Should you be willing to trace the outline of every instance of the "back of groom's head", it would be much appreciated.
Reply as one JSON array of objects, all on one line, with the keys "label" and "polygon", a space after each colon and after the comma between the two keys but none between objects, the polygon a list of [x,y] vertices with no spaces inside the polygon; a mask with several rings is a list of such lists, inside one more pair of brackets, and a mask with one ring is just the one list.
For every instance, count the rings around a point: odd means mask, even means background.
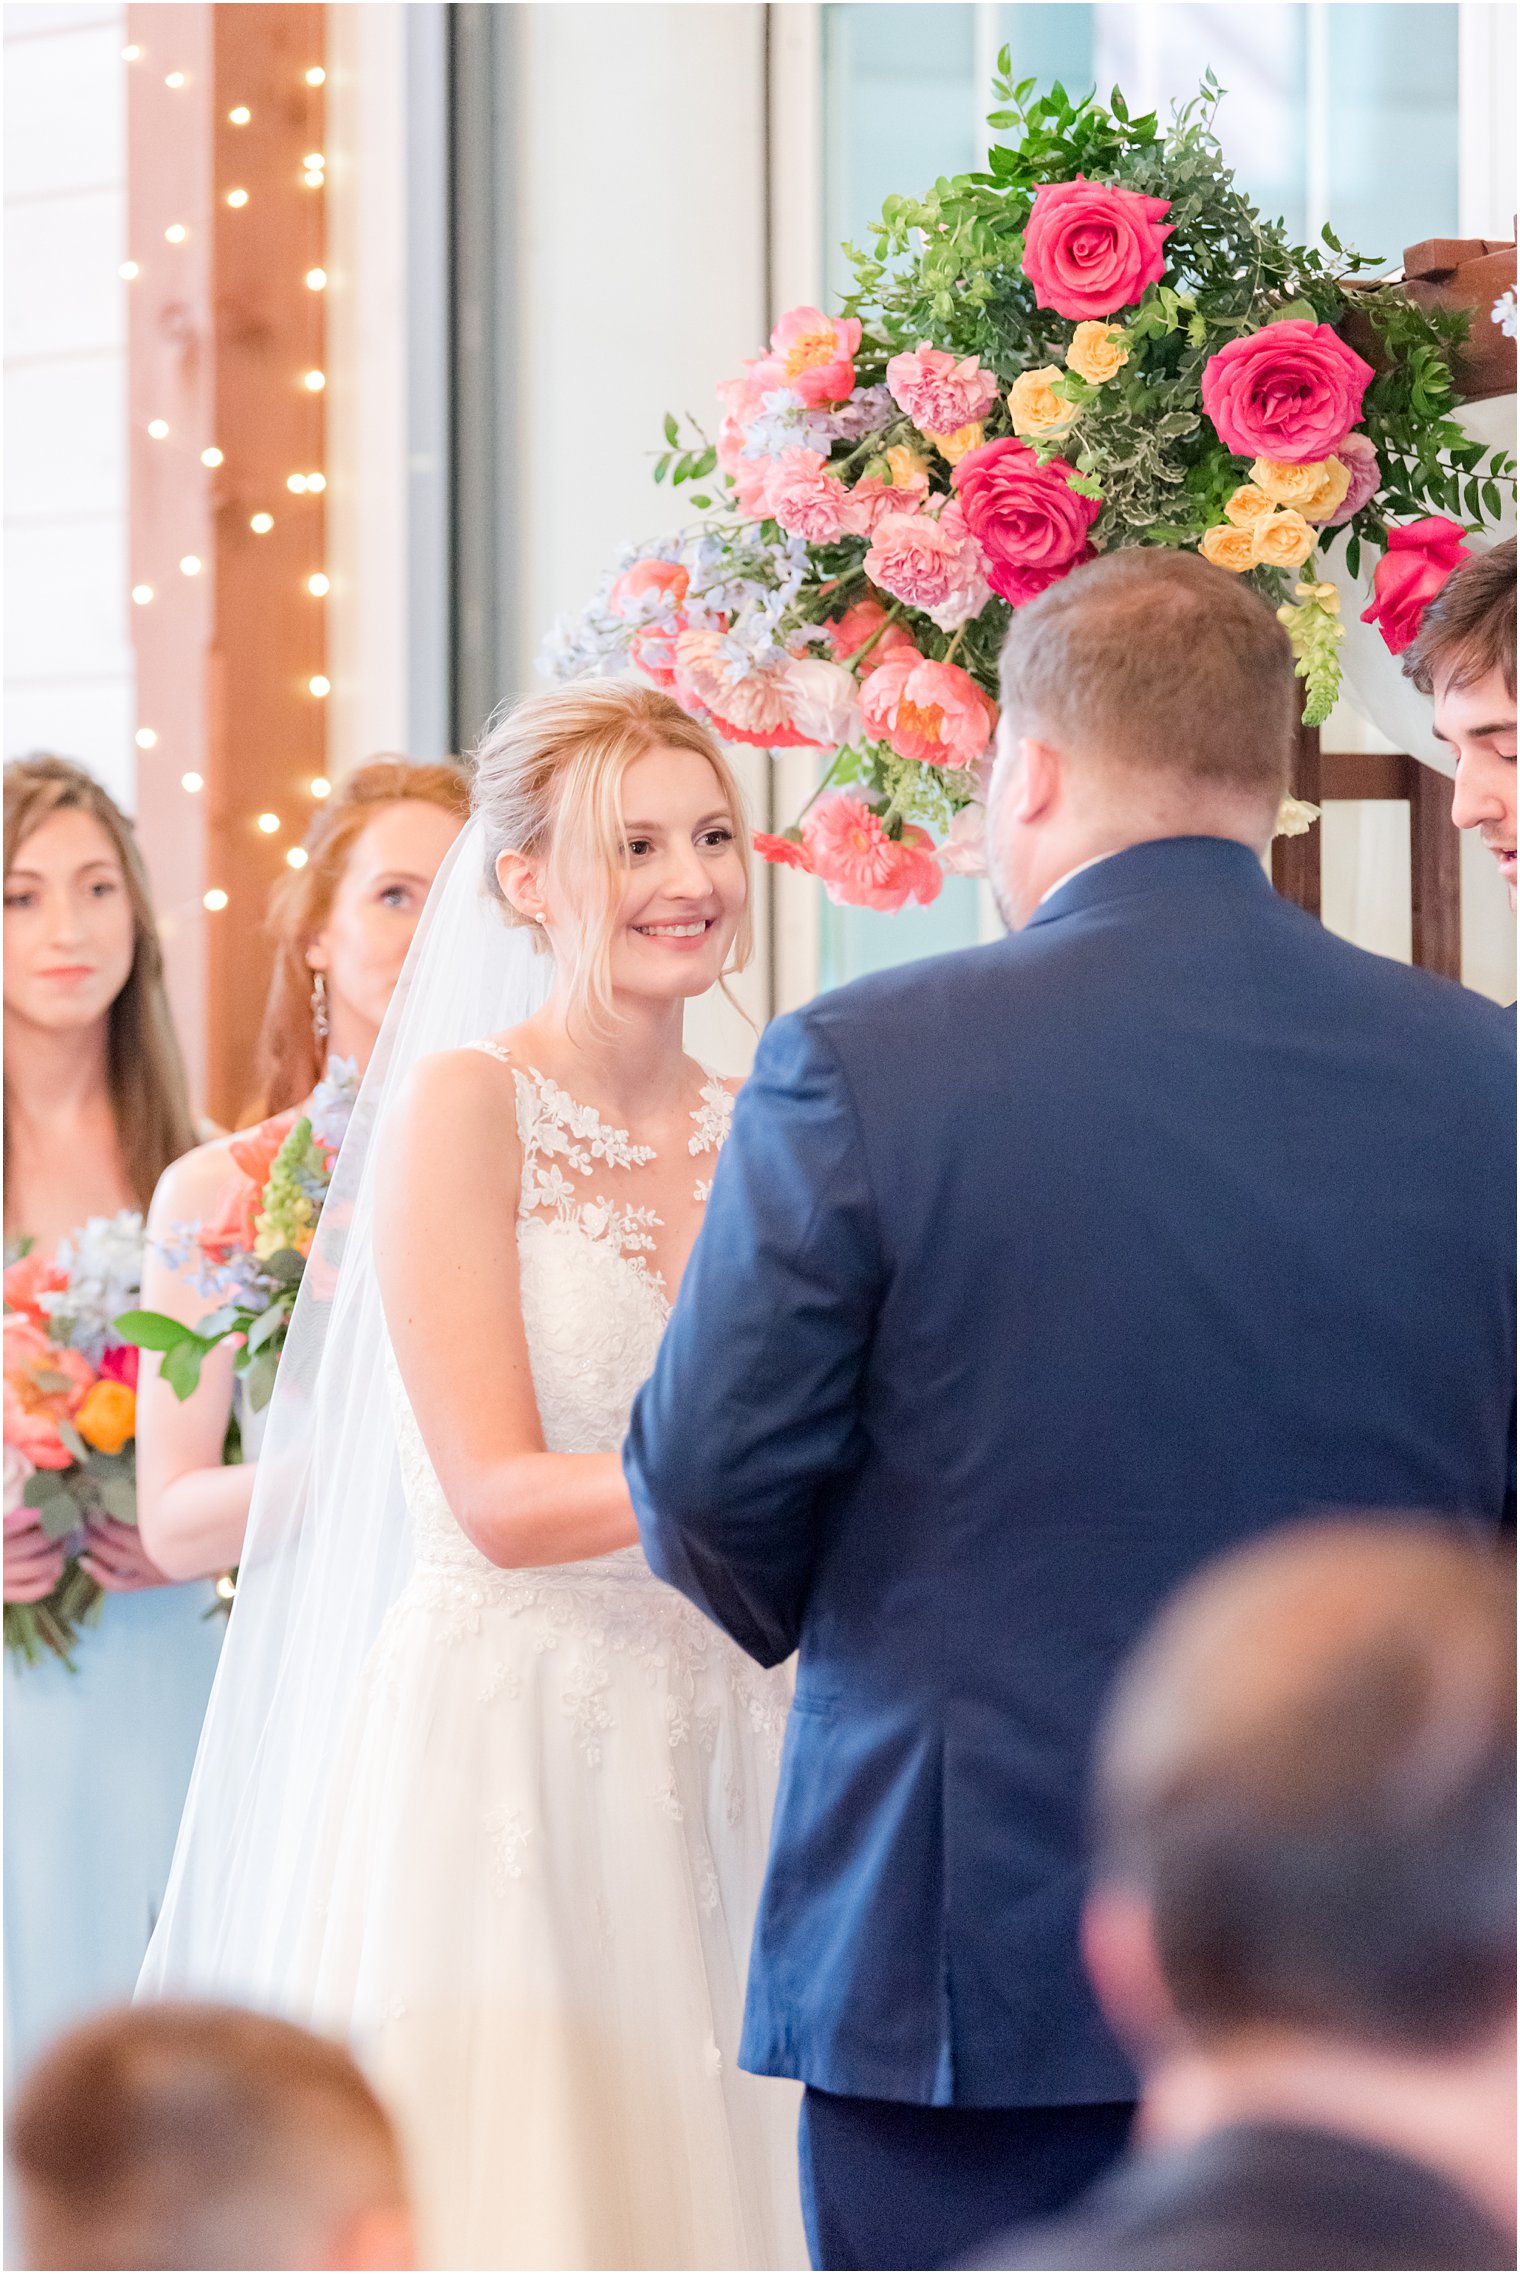
[{"label": "back of groom's head", "polygon": [[1237,578],[1190,553],[1155,547],[1117,549],[1076,570],[1014,613],[1001,658],[1004,745],[1026,737],[1053,745],[1069,760],[1099,766],[1118,788],[1175,798],[1180,812],[1208,799],[1259,807],[1269,823],[1287,789],[1296,730],[1296,685],[1289,639],[1264,601]]}]

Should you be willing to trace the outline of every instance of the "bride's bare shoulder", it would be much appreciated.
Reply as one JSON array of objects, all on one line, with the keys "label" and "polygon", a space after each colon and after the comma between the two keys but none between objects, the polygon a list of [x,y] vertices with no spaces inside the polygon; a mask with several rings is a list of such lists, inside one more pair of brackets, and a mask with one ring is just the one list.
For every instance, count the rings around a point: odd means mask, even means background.
[{"label": "bride's bare shoulder", "polygon": [[441,1160],[461,1169],[477,1159],[497,1166],[517,1148],[512,1058],[492,1039],[489,1046],[469,1045],[437,1052],[420,1059],[405,1078],[398,1093],[385,1147],[393,1164],[405,1162],[429,1164],[434,1175]]}]

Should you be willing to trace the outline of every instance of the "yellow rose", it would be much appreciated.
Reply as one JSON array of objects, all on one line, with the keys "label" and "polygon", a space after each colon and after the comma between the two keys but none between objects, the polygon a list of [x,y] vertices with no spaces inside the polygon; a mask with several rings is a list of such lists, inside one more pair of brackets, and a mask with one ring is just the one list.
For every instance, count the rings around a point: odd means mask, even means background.
[{"label": "yellow rose", "polygon": [[1097,321],[1084,321],[1077,325],[1065,358],[1067,368],[1089,383],[1100,385],[1113,378],[1128,360],[1129,352],[1124,342],[1126,337],[1123,325]]},{"label": "yellow rose", "polygon": [[1297,508],[1308,521],[1323,522],[1337,511],[1348,493],[1350,482],[1350,471],[1338,458],[1331,456],[1316,469],[1320,477],[1319,485],[1311,496]]},{"label": "yellow rose", "polygon": [[929,462],[909,445],[894,445],[885,452],[892,486],[901,489],[909,489],[923,485],[927,478]]},{"label": "yellow rose", "polygon": [[1321,487],[1324,473],[1324,462],[1301,464],[1258,458],[1252,465],[1250,479],[1277,505],[1302,512]]},{"label": "yellow rose", "polygon": [[1028,441],[1054,441],[1066,436],[1078,418],[1078,407],[1053,393],[1054,384],[1062,375],[1056,366],[1047,366],[1024,373],[1013,385],[1006,400],[1014,433]]},{"label": "yellow rose", "polygon": [[1250,568],[1254,560],[1252,536],[1249,530],[1226,524],[1210,528],[1204,535],[1199,547],[1202,556],[1214,565],[1234,573],[1240,573]]},{"label": "yellow rose", "polygon": [[928,437],[940,454],[953,466],[971,451],[981,446],[985,438],[984,423],[975,420],[946,435],[932,435]]},{"label": "yellow rose", "polygon": [[1227,502],[1224,510],[1228,521],[1238,528],[1248,530],[1259,520],[1273,513],[1276,509],[1271,498],[1251,482],[1238,488]]},{"label": "yellow rose", "polygon": [[133,1435],[135,1427],[135,1396],[129,1385],[110,1379],[99,1379],[91,1387],[74,1416],[74,1427],[89,1446],[106,1455],[118,1454]]},{"label": "yellow rose", "polygon": [[1317,540],[1317,533],[1298,511],[1282,510],[1257,520],[1249,531],[1253,562],[1280,568],[1297,568],[1313,553]]}]

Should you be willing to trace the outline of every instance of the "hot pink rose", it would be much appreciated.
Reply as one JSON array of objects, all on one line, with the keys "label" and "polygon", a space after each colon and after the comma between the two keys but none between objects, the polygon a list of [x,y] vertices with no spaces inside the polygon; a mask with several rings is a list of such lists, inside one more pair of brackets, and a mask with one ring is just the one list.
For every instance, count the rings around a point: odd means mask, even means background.
[{"label": "hot pink rose", "polygon": [[1042,186],[1037,192],[1026,230],[1023,269],[1035,289],[1036,303],[1072,320],[1102,319],[1140,300],[1147,287],[1161,278],[1164,265],[1164,244],[1172,226],[1162,226],[1170,201],[1088,181],[1079,174],[1073,182]]},{"label": "hot pink rose", "polygon": [[968,675],[955,664],[898,656],[869,671],[860,686],[861,719],[869,732],[890,746],[898,757],[953,768],[972,764],[985,750],[996,723],[996,709]]},{"label": "hot pink rose", "polygon": [[954,629],[981,611],[989,594],[981,555],[968,530],[959,501],[950,500],[938,516],[922,513],[891,513],[877,524],[864,565],[866,576],[882,590],[929,615],[941,630]]},{"label": "hot pink rose", "polygon": [[1361,415],[1364,392],[1374,375],[1372,367],[1343,342],[1330,326],[1298,319],[1271,324],[1228,343],[1207,361],[1202,378],[1203,407],[1228,451],[1293,464],[1317,463],[1334,454]]},{"label": "hot pink rose", "polygon": [[842,616],[826,625],[836,656],[846,660],[855,655],[879,633],[866,661],[873,668],[895,653],[905,652],[916,659],[918,652],[911,638],[899,622],[888,623],[887,612],[878,601],[868,597],[853,603]]},{"label": "hot pink rose", "polygon": [[647,613],[650,600],[670,602],[678,606],[685,599],[689,586],[689,575],[684,566],[661,559],[645,559],[637,562],[615,580],[608,597],[608,607],[613,614],[626,618],[643,616]]},{"label": "hot pink rose", "polygon": [[915,351],[895,355],[886,366],[886,383],[896,403],[926,435],[948,435],[983,417],[997,400],[999,390],[996,378],[982,368],[974,355],[956,359],[952,354],[921,342]]},{"label": "hot pink rose", "polygon": [[121,1383],[135,1392],[138,1387],[141,1353],[138,1347],[131,1345],[119,1345],[105,1351],[100,1362],[99,1372],[101,1379]]},{"label": "hot pink rose", "polygon": [[828,461],[822,454],[799,447],[784,451],[772,460],[767,493],[768,516],[811,543],[828,543],[840,535],[848,493],[840,479],[828,471]]},{"label": "hot pink rose", "polygon": [[1423,615],[1456,567],[1470,555],[1461,526],[1437,515],[1394,529],[1374,573],[1374,601],[1363,613],[1361,621],[1376,624],[1391,655],[1401,655],[1417,637]]},{"label": "hot pink rose", "polygon": [[1345,436],[1334,452],[1348,471],[1350,478],[1347,494],[1337,511],[1328,517],[1326,526],[1333,527],[1346,523],[1372,499],[1381,484],[1381,468],[1376,448],[1364,434],[1354,432]]},{"label": "hot pink rose", "polygon": [[848,399],[855,387],[853,357],[860,344],[862,326],[857,318],[835,319],[812,307],[801,306],[782,316],[772,333],[770,366],[776,374],[769,384],[791,388],[809,408]]},{"label": "hot pink rose", "polygon": [[690,629],[680,633],[675,640],[673,690],[682,707],[694,715],[708,718],[724,739],[772,748],[808,745],[811,740],[791,725],[784,664],[766,670],[752,669],[736,681],[732,678],[730,661],[723,648],[723,635],[713,629]]},{"label": "hot pink rose", "polygon": [[[57,1470],[69,1467],[73,1457],[59,1440],[58,1423],[72,1416],[95,1380],[94,1371],[80,1353],[52,1343],[42,1331],[18,1313],[9,1313],[3,1321],[3,1437],[37,1468]],[[62,1387],[49,1387],[49,1378],[55,1378]]]},{"label": "hot pink rose", "polygon": [[1031,599],[1092,553],[1088,533],[1100,510],[1100,501],[1079,495],[1067,482],[1073,469],[1058,457],[1041,466],[1033,449],[1015,437],[1004,437],[969,453],[955,468],[951,478],[962,505],[967,527],[981,550],[991,588],[1015,606]]},{"label": "hot pink rose", "polygon": [[814,807],[801,826],[809,865],[836,904],[896,912],[912,897],[925,906],[937,897],[944,879],[926,831],[905,825],[900,841],[889,837],[878,815],[859,798],[842,791]]}]

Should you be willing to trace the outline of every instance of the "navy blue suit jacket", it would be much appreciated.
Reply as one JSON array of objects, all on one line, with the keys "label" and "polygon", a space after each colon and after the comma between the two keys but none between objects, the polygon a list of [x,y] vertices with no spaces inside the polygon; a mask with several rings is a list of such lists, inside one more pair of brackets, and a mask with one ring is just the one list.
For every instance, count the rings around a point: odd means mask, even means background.
[{"label": "navy blue suit jacket", "polygon": [[1134,846],[1071,879],[1010,939],[863,980],[769,1026],[745,1090],[655,1373],[635,1404],[624,1460],[649,1562],[765,1664],[800,1653],[767,1876],[753,1944],[742,2061],[838,2093],[934,2104],[1039,2105],[1125,2099],[1135,2083],[1087,1988],[1078,1952],[1085,1779],[1094,1724],[1115,1667],[1163,1598],[1206,1558],[1276,1523],[1330,1507],[1442,1510],[1498,1522],[1514,1487],[1514,1018],[1479,996],[1345,944],[1275,893],[1246,847],[1191,837]]}]

